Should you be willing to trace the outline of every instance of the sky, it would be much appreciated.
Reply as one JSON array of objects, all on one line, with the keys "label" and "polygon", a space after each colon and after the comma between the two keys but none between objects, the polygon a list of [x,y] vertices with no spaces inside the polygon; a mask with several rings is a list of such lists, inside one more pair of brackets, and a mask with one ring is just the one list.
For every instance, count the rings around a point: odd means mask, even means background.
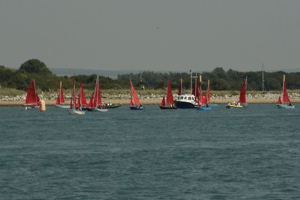
[{"label": "sky", "polygon": [[161,71],[211,71],[217,67],[221,67],[225,70],[231,69],[239,71],[261,71],[263,62],[264,70],[300,69],[300,0],[294,0],[199,0],[73,0],[26,0],[18,1],[0,0],[0,65],[10,68],[18,69],[25,62],[30,59],[38,59],[46,64],[48,68],[86,69],[101,70],[128,70]]}]

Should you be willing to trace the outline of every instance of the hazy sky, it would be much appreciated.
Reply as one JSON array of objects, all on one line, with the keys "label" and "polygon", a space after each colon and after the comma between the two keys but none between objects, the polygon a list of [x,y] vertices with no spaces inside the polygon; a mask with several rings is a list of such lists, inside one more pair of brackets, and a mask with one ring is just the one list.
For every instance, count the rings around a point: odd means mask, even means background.
[{"label": "hazy sky", "polygon": [[19,68],[22,63],[33,58],[41,60],[50,68],[121,70],[143,70],[186,71],[190,69],[197,71],[210,71],[217,67],[242,71],[259,71],[263,63],[266,70],[294,69],[300,67],[300,0],[294,0],[193,0],[88,0],[53,0],[49,1],[35,0],[0,0],[0,65],[10,68]]}]

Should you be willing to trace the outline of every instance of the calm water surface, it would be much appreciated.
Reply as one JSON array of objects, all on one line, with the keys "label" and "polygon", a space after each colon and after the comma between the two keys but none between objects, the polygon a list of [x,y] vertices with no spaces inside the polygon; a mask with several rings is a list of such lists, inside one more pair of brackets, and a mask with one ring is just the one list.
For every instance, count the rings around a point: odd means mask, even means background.
[{"label": "calm water surface", "polygon": [[87,112],[84,116],[70,116],[68,110],[48,107],[46,112],[42,113],[37,110],[27,111],[20,107],[10,108],[0,108],[0,199],[273,199],[300,199],[300,104],[294,109],[279,109],[274,105],[250,105],[244,109],[226,109],[224,104],[214,108],[210,111],[186,110],[160,110],[158,106],[148,106],[142,111],[131,111],[127,105],[104,113]]}]

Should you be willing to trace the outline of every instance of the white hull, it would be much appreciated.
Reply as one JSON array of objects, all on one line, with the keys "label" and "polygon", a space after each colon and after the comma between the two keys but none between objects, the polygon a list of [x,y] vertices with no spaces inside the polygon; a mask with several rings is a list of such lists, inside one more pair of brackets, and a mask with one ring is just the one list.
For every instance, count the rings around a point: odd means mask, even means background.
[{"label": "white hull", "polygon": [[109,109],[96,108],[92,108],[93,111],[102,112],[107,112],[108,110]]},{"label": "white hull", "polygon": [[293,104],[292,106],[281,104],[277,104],[278,108],[284,108],[291,109],[295,108]]},{"label": "white hull", "polygon": [[81,115],[85,114],[85,111],[82,111],[73,109],[69,109],[69,113],[72,115]]},{"label": "white hull", "polygon": [[68,105],[57,105],[54,107],[59,108],[70,108],[70,106]]}]

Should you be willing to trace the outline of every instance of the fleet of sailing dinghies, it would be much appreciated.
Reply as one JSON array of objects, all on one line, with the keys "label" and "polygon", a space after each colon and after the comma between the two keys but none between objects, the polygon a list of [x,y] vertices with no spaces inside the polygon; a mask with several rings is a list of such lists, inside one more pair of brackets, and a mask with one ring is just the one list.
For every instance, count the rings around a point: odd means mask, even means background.
[{"label": "fleet of sailing dinghies", "polygon": [[[210,84],[209,80],[206,94],[204,95],[201,87],[202,79],[201,75],[198,77],[193,75],[190,69],[191,75],[191,94],[182,94],[182,78],[180,81],[177,98],[174,102],[170,81],[168,79],[167,93],[163,98],[159,107],[162,109],[178,109],[176,108],[187,109],[194,108],[197,110],[211,110],[211,107],[218,105],[216,104],[210,104]],[[69,113],[72,115],[81,115],[85,114],[85,110],[101,112],[107,112],[109,108],[116,108],[122,105],[118,104],[115,105],[110,103],[106,105],[102,102],[99,80],[99,76],[97,76],[94,93],[91,96],[89,104],[87,104],[85,95],[83,90],[82,81],[80,81],[80,91],[78,95],[78,99],[76,104],[75,80],[75,76],[73,76],[73,85],[70,106],[65,105],[62,83],[60,81],[60,90],[56,102],[56,107],[61,108],[69,108]],[[25,104],[25,110],[40,108],[41,103],[35,88],[35,81],[32,80],[27,93]],[[277,104],[277,108],[295,108],[295,106],[291,104],[286,87],[285,76],[283,74],[283,89],[279,96]],[[240,93],[239,100],[237,103],[229,101],[225,108],[243,108],[247,106],[246,95],[247,77],[242,86]],[[130,78],[131,91],[130,104],[130,110],[143,110],[145,109],[140,102],[133,85],[133,84]],[[195,78],[195,82],[193,86],[193,78]]]},{"label": "fleet of sailing dinghies", "polygon": [[285,79],[285,75],[283,75],[283,86],[282,97],[282,101],[281,98],[281,93],[280,93],[277,105],[279,109],[280,108],[295,108],[294,105],[292,105],[287,92],[286,87]]},{"label": "fleet of sailing dinghies", "polygon": [[85,114],[85,111],[82,110],[82,107],[80,102],[82,101],[81,98],[83,97],[80,97],[81,95],[78,96],[78,103],[79,107],[76,108],[76,100],[75,83],[75,76],[73,76],[73,86],[71,99],[70,104],[69,114],[74,115],[81,115]]},{"label": "fleet of sailing dinghies", "polygon": [[69,105],[65,105],[65,103],[63,91],[62,82],[60,82],[60,91],[57,98],[56,102],[56,106],[54,107],[61,108],[67,108],[71,107]]},{"label": "fleet of sailing dinghies", "polygon": [[131,111],[132,110],[143,110],[146,108],[144,107],[143,107],[139,100],[139,99],[136,93],[133,85],[131,80],[130,78],[131,90],[130,106]]},{"label": "fleet of sailing dinghies", "polygon": [[247,79],[245,79],[244,83],[241,90],[239,100],[237,103],[233,102],[228,102],[228,105],[227,103],[226,108],[243,108],[248,105],[246,102],[246,91]]},{"label": "fleet of sailing dinghies", "polygon": [[[161,109],[177,109],[176,105],[175,107],[174,104],[174,103],[172,91],[170,84],[170,82],[168,79],[167,95],[167,100],[165,103],[165,96],[163,96],[162,102],[160,106]],[[170,106],[166,106],[166,102],[168,105]]]},{"label": "fleet of sailing dinghies", "polygon": [[35,82],[33,79],[29,87],[26,98],[25,103],[25,110],[33,109],[38,108],[39,108],[40,103],[40,99],[39,99],[38,95],[35,90]]}]

